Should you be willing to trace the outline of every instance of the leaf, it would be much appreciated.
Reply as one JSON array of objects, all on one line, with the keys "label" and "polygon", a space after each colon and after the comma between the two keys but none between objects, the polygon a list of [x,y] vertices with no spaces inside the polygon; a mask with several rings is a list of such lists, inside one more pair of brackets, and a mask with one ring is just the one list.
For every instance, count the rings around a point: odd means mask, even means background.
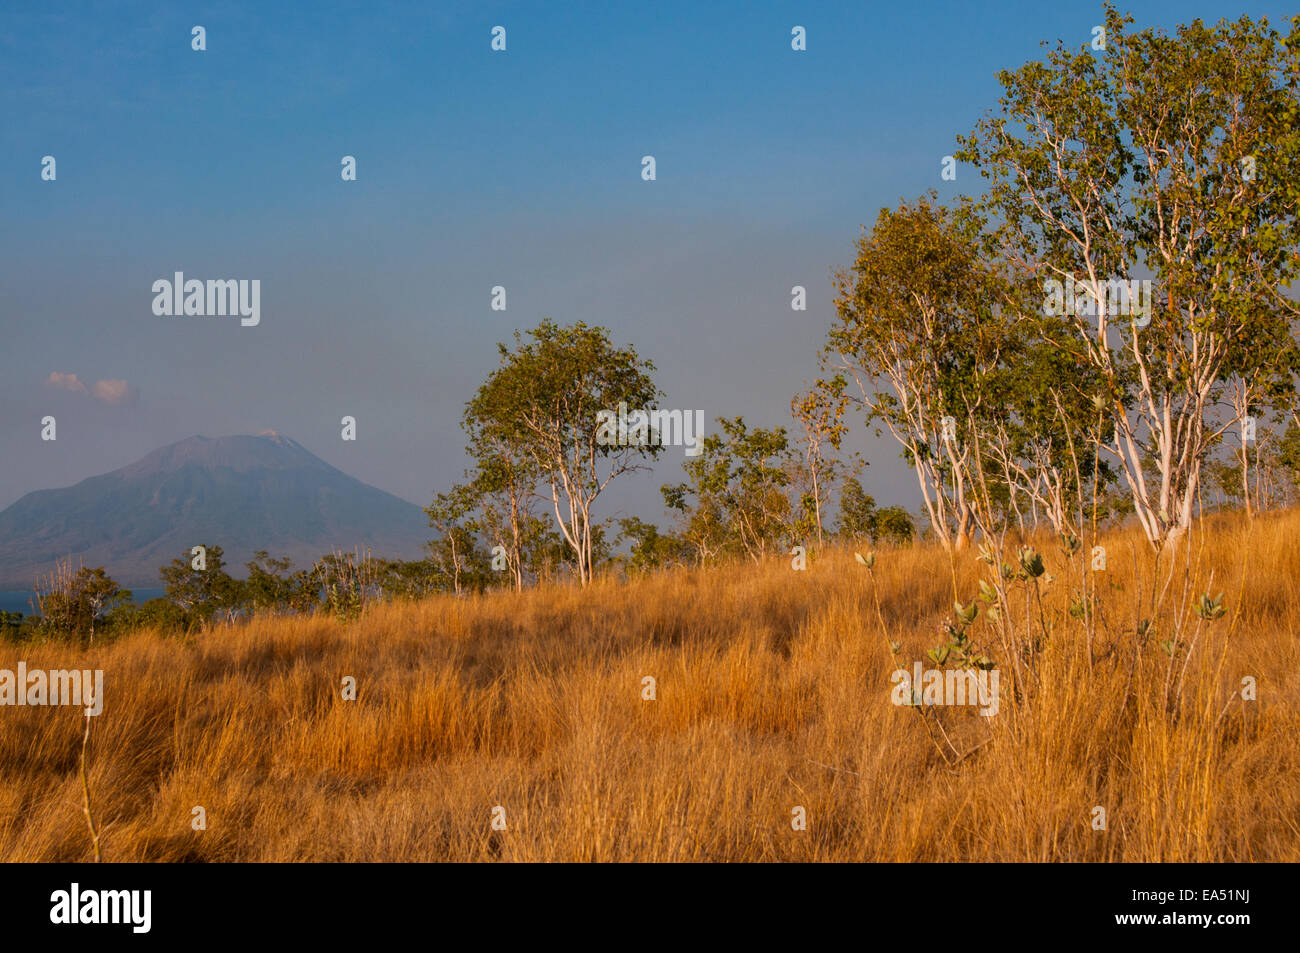
[{"label": "leaf", "polygon": [[1045,568],[1042,557],[1031,547],[1023,547],[1019,553],[1019,562],[1026,575],[1032,578],[1038,578],[1044,574]]},{"label": "leaf", "polygon": [[977,616],[978,612],[977,602],[973,600],[968,607],[963,607],[960,602],[955,602],[955,607],[958,618],[964,623],[969,624],[973,622]]},{"label": "leaf", "polygon": [[1208,592],[1204,592],[1197,603],[1193,606],[1194,612],[1201,618],[1207,621],[1211,621],[1220,618],[1226,610],[1223,606],[1223,592],[1216,599],[1211,599]]}]

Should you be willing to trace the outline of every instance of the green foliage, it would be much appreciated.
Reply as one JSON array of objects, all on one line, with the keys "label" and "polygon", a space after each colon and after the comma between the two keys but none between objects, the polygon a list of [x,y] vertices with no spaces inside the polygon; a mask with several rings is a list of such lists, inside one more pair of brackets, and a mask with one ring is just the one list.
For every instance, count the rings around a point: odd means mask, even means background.
[{"label": "green foliage", "polygon": [[661,488],[667,506],[683,515],[683,538],[700,561],[721,554],[744,554],[756,561],[763,556],[799,541],[793,519],[794,511],[786,492],[790,479],[789,466],[793,458],[784,428],[750,430],[741,417],[717,419],[723,431],[705,437],[702,454],[684,462],[688,482]]},{"label": "green foliage", "polygon": [[432,593],[445,590],[446,586],[438,565],[431,559],[409,561],[395,560],[379,560],[376,585],[384,598],[412,601],[420,599]]},{"label": "green foliage", "polygon": [[983,219],[969,202],[954,210],[941,205],[933,192],[895,209],[882,209],[871,231],[858,238],[854,266],[837,272],[836,320],[830,330],[822,362],[857,385],[853,401],[864,413],[866,423],[887,429],[900,446],[903,458],[915,469],[931,529],[945,546],[964,545],[973,521],[971,473],[982,465],[969,432],[974,426],[992,430],[994,415],[1003,408],[994,402],[1000,378],[1010,374],[1024,331],[1014,326],[1020,314],[1017,285],[996,267]]},{"label": "green foliage", "polygon": [[941,630],[946,634],[948,641],[926,651],[928,656],[939,666],[943,666],[950,662],[963,669],[976,668],[989,671],[995,667],[995,663],[989,657],[978,650],[970,637],[969,630],[978,617],[979,607],[977,600],[973,600],[965,607],[959,602],[954,603],[956,622],[948,621],[941,626]]},{"label": "green foliage", "polygon": [[246,565],[248,576],[242,583],[244,600],[256,611],[277,613],[310,611],[319,601],[320,578],[312,569],[291,572],[292,561],[287,558],[273,558],[264,550],[259,550]]},{"label": "green foliage", "polygon": [[209,544],[205,547],[205,568],[201,570],[193,568],[193,559],[190,551],[159,570],[166,598],[183,611],[187,630],[193,630],[218,617],[230,621],[249,604],[248,592],[243,583],[231,577],[224,569],[223,549],[219,546]]},{"label": "green foliage", "polygon": [[323,609],[341,621],[348,622],[360,616],[367,604],[380,594],[379,580],[381,569],[379,561],[373,559],[368,551],[345,553],[336,551],[321,557],[313,568],[313,573],[320,583],[323,600]]},{"label": "green foliage", "polygon": [[631,544],[630,551],[624,562],[627,573],[633,574],[651,571],[675,565],[683,565],[690,559],[690,552],[685,542],[674,534],[662,531],[658,526],[635,517],[626,517],[617,521],[620,529],[614,542],[621,544],[627,542]]},{"label": "green foliage", "polygon": [[1018,553],[1018,560],[1025,578],[1036,579],[1044,575],[1045,568],[1042,556],[1031,547],[1022,547]]},{"label": "green foliage", "polygon": [[40,637],[94,642],[97,630],[101,636],[110,628],[106,621],[117,608],[132,601],[132,592],[121,588],[102,568],[82,567],[74,574],[67,563],[61,563],[47,579],[37,587],[36,598],[40,617],[37,626]]},{"label": "green foliage", "polygon": [[916,530],[914,519],[906,509],[900,506],[894,505],[879,509],[876,514],[875,529],[875,538],[884,543],[896,546],[908,545],[913,541]]},{"label": "green foliage", "polygon": [[1278,452],[1280,464],[1285,468],[1294,484],[1300,487],[1300,430],[1293,421],[1288,426],[1281,439]]},{"label": "green foliage", "polygon": [[426,510],[430,524],[440,534],[428,546],[430,561],[439,575],[447,580],[452,591],[458,594],[466,587],[479,589],[484,583],[483,571],[489,561],[478,545],[477,536],[480,524],[473,515],[480,499],[473,484],[458,484],[448,491],[436,494],[434,501]]},{"label": "green foliage", "polygon": [[165,598],[152,598],[137,608],[129,620],[129,628],[148,628],[155,629],[165,634],[183,632],[187,630],[188,624],[186,613],[178,606]]},{"label": "green foliage", "polygon": [[[1106,5],[1104,51],[1057,46],[1041,61],[999,73],[1002,99],[969,136],[961,137],[957,159],[975,164],[990,183],[983,206],[1007,258],[1039,280],[1083,280],[1091,308],[1062,318],[1063,334],[1047,329],[1033,335],[1062,350],[1039,357],[1048,373],[1053,363],[1077,361],[1081,386],[1056,388],[1066,407],[1055,449],[1092,396],[1107,418],[1094,442],[1114,428],[1113,452],[1125,476],[1133,511],[1156,547],[1187,531],[1210,442],[1205,415],[1231,379],[1244,387],[1249,401],[1278,400],[1293,390],[1297,304],[1283,292],[1300,272],[1295,194],[1300,162],[1300,125],[1296,125],[1300,19],[1284,38],[1264,22],[1242,18],[1209,26],[1198,20],[1173,31],[1128,29],[1132,19]],[[1141,320],[1119,312],[1110,299],[1115,278],[1134,278],[1148,269],[1153,274],[1151,307]],[[1024,417],[1032,430],[1035,411],[1026,405]],[[1154,480],[1142,472],[1151,461],[1157,465]]]},{"label": "green foliage", "polygon": [[[524,335],[516,332],[514,349],[499,344],[500,364],[467,405],[463,423],[471,438],[470,452],[480,463],[480,489],[493,489],[517,501],[531,492],[535,482],[545,485],[559,531],[573,552],[578,575],[584,585],[591,577],[596,559],[592,504],[616,476],[643,467],[638,461],[656,458],[662,448],[654,444],[619,446],[605,440],[600,415],[615,413],[621,404],[634,410],[653,409],[661,395],[650,375],[656,368],[630,347],[614,347],[607,329],[579,322],[563,328],[548,319]],[[517,547],[511,552],[516,566],[523,560]]]},{"label": "green foliage", "polygon": [[0,641],[15,643],[23,641],[33,627],[26,624],[24,614],[16,612],[0,611]]},{"label": "green foliage", "polygon": [[799,494],[800,511],[794,532],[797,537],[810,538],[815,530],[819,546],[824,540],[823,508],[829,499],[834,482],[841,477],[845,466],[828,451],[838,450],[847,431],[843,416],[849,401],[845,389],[847,383],[843,375],[836,374],[826,379],[820,379],[807,392],[795,395],[791,402],[791,412],[802,428],[803,436],[800,442],[803,448],[802,466],[795,468],[795,475],[802,488]]},{"label": "green foliage", "polygon": [[1212,599],[1208,592],[1204,592],[1193,606],[1193,610],[1197,616],[1206,621],[1212,621],[1221,618],[1226,611],[1223,605],[1223,593]]},{"label": "green foliage", "polygon": [[915,536],[915,524],[912,516],[901,506],[892,506],[877,508],[873,497],[864,491],[859,480],[855,476],[845,480],[841,488],[837,532],[840,539],[850,543],[867,538],[873,545],[884,544],[898,546],[910,544]]},{"label": "green foliage", "polygon": [[878,515],[874,498],[865,492],[858,477],[850,477],[841,485],[837,531],[841,539],[849,542],[865,538],[875,543],[878,537]]}]

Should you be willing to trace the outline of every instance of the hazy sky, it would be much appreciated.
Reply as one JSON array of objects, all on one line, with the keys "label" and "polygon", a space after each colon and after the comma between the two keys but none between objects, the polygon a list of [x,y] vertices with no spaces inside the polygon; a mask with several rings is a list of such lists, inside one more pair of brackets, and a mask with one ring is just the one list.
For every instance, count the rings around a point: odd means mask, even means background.
[{"label": "hazy sky", "polygon": [[[956,183],[940,181],[940,161],[998,96],[994,72],[1041,56],[1040,40],[1086,43],[1103,14],[1098,3],[421,3],[42,4],[0,13],[0,408],[0,508],[30,490],[72,484],[187,436],[281,431],[349,474],[422,505],[465,469],[459,413],[496,361],[495,343],[546,318],[602,324],[658,365],[665,406],[745,418],[753,426],[789,424],[789,396],[811,377],[832,315],[830,270],[851,260],[855,235],[885,206],[935,187],[942,198],[980,190],[976,172],[960,166]],[[155,317],[151,284],[178,271],[189,277],[261,279],[261,324],[242,328],[237,318]],[[1282,23],[1281,3],[1127,3],[1141,27],[1249,14]],[[891,443],[867,438],[855,422],[876,499],[916,508],[915,487]],[[659,484],[680,479],[678,449],[611,501],[622,510],[660,518]],[[791,311],[790,287],[808,287],[808,311]],[[491,286],[507,287],[508,311],[490,310]],[[340,440],[341,416],[357,417],[358,441]],[[341,156],[357,157],[357,182],[340,180]],[[507,28],[507,52],[489,50],[493,25]],[[58,441],[40,440],[40,419],[57,417]],[[791,51],[792,26],[807,28],[807,52]],[[657,181],[641,180],[641,156],[656,156]],[[192,26],[206,27],[206,52],[191,50]],[[57,180],[41,181],[41,158],[55,156]]]}]

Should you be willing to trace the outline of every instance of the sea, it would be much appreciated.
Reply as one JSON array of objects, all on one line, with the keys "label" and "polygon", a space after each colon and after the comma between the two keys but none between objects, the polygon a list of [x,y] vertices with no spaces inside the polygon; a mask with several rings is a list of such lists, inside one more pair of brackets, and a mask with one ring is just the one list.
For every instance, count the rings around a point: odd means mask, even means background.
[{"label": "sea", "polygon": [[[31,589],[6,591],[0,590],[0,611],[11,612],[17,612],[27,615],[34,614],[34,597]],[[133,595],[133,601],[138,604],[142,604],[150,599],[164,596],[163,588],[141,588],[131,590]]]}]

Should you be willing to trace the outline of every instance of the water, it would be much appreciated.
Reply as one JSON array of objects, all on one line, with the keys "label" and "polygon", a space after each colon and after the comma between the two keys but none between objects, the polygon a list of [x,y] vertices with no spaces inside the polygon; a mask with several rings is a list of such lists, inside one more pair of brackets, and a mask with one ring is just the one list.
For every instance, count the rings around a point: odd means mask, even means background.
[{"label": "water", "polygon": [[[34,599],[32,591],[26,590],[0,591],[0,611],[13,612],[19,612],[28,615],[34,614],[34,610],[30,604]],[[152,598],[162,597],[165,591],[160,588],[141,588],[132,590],[135,604],[142,604]]]}]

